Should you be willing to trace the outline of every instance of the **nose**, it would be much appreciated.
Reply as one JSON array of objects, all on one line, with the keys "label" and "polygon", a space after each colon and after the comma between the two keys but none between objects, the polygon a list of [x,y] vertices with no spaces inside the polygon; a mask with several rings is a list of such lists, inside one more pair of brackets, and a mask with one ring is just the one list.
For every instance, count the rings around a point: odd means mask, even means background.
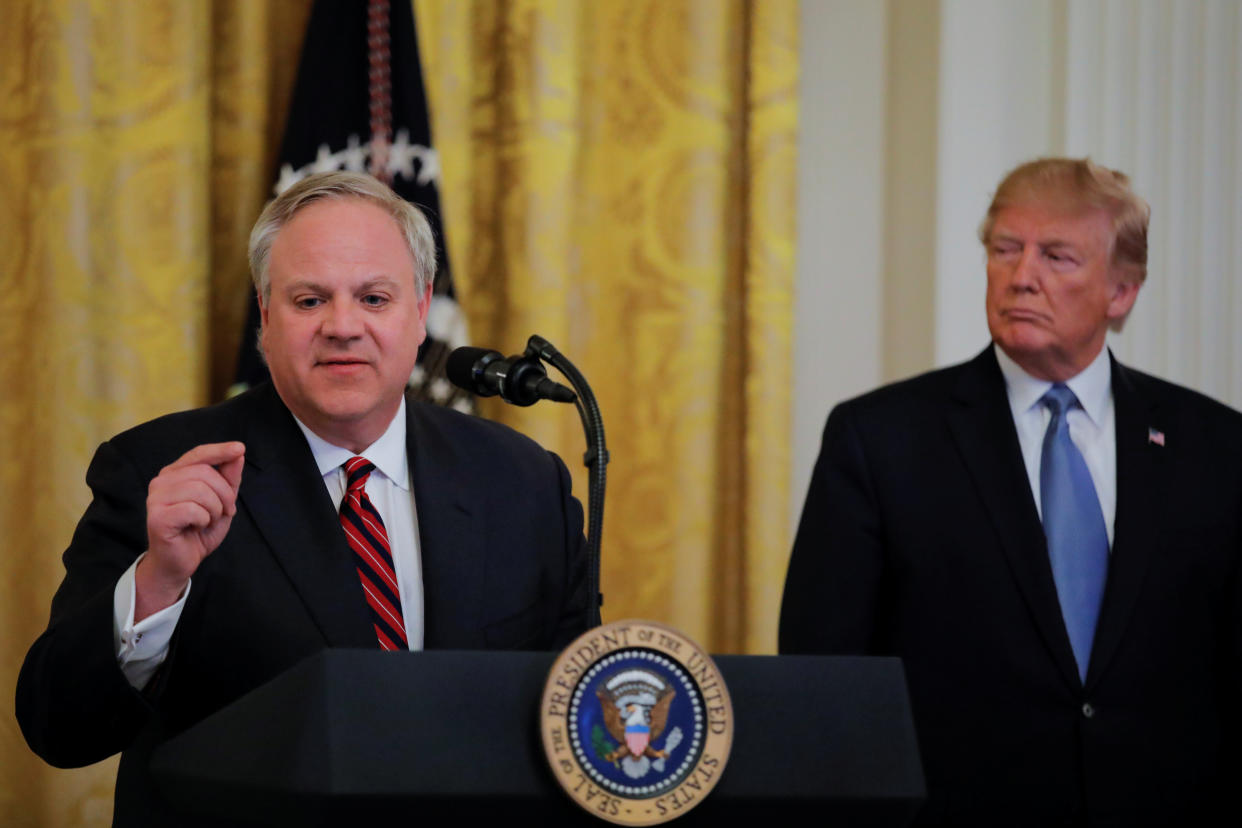
[{"label": "nose", "polygon": [[1011,275],[1011,287],[1016,290],[1025,291],[1037,291],[1040,286],[1040,274],[1039,251],[1037,247],[1032,244],[1023,249],[1020,256],[1014,264]]},{"label": "nose", "polygon": [[334,300],[327,303],[321,323],[321,333],[326,337],[334,339],[352,339],[361,336],[363,328],[360,309],[356,308],[352,302]]}]

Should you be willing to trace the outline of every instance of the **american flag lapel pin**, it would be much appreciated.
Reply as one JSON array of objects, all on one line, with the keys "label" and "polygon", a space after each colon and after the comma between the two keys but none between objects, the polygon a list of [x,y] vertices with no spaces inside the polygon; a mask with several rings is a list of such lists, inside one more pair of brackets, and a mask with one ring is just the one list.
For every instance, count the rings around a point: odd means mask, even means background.
[{"label": "american flag lapel pin", "polygon": [[1149,444],[1154,444],[1161,447],[1165,447],[1165,434],[1161,431],[1153,427],[1149,427],[1148,432],[1148,440]]}]

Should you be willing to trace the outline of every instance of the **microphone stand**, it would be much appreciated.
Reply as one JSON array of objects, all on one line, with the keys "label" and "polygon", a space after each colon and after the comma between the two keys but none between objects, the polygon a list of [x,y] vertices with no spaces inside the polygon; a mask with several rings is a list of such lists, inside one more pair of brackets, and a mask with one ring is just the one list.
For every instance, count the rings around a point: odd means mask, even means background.
[{"label": "microphone stand", "polygon": [[533,334],[528,341],[524,356],[538,358],[554,366],[568,379],[576,394],[575,404],[584,428],[587,445],[583,463],[589,469],[588,486],[588,586],[590,597],[590,619],[595,626],[601,623],[600,607],[603,601],[600,584],[601,539],[607,464],[610,458],[606,447],[602,416],[596,399],[585,378],[570,361],[545,339]]}]

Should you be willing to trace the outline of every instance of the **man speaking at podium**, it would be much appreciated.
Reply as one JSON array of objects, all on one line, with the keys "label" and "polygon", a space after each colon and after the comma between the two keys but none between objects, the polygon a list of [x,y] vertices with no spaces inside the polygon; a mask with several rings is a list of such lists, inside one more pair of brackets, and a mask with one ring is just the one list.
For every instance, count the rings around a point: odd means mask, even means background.
[{"label": "man speaking at podium", "polygon": [[1239,764],[1242,649],[1242,415],[1205,397],[1122,366],[1105,349],[1106,332],[1124,322],[1146,275],[1148,209],[1122,174],[1079,160],[1047,159],[1020,166],[1001,183],[981,229],[987,256],[986,312],[993,343],[972,361],[891,385],[837,406],[828,421],[789,567],[779,628],[782,653],[896,654],[904,660],[928,789],[921,825],[1197,825],[1238,823]]},{"label": "man speaking at podium", "polygon": [[432,232],[420,211],[373,178],[349,172],[309,176],[268,204],[250,236],[250,262],[261,305],[261,344],[273,381],[217,406],[166,416],[121,434],[99,448],[86,475],[94,496],[63,557],[67,573],[53,600],[49,628],[31,647],[17,685],[17,716],[30,747],[53,766],[80,766],[122,751],[114,812],[117,824],[179,824],[152,789],[146,767],[152,747],[324,648],[555,649],[589,626],[582,511],[561,460],[502,425],[406,399],[404,390],[424,336],[436,259]]}]

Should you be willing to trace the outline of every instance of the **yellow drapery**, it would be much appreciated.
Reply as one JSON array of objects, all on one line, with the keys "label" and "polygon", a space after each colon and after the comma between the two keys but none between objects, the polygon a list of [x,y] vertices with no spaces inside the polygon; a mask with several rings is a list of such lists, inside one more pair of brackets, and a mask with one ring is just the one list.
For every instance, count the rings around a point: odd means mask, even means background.
[{"label": "yellow drapery", "polygon": [[[415,0],[428,90],[443,168],[442,195],[456,279],[475,342],[516,352],[533,331],[548,337],[587,374],[600,400],[612,454],[605,524],[605,619],[637,615],[672,623],[717,652],[771,652],[787,547],[786,520],[796,104],[796,0],[514,0]],[[97,442],[136,422],[218,397],[230,379],[244,307],[246,233],[266,197],[310,0],[136,2],[0,0],[0,288],[0,434],[8,453],[1,467],[0,532],[9,553],[0,558],[0,688],[10,700],[21,658],[46,621],[48,601],[62,574],[58,556],[88,498],[81,476]],[[115,761],[76,771],[51,771],[25,749],[10,708],[0,714],[0,825],[107,825]],[[566,458],[585,501],[581,430],[572,408],[543,405],[525,412],[497,405],[484,411],[530,433]]]}]

